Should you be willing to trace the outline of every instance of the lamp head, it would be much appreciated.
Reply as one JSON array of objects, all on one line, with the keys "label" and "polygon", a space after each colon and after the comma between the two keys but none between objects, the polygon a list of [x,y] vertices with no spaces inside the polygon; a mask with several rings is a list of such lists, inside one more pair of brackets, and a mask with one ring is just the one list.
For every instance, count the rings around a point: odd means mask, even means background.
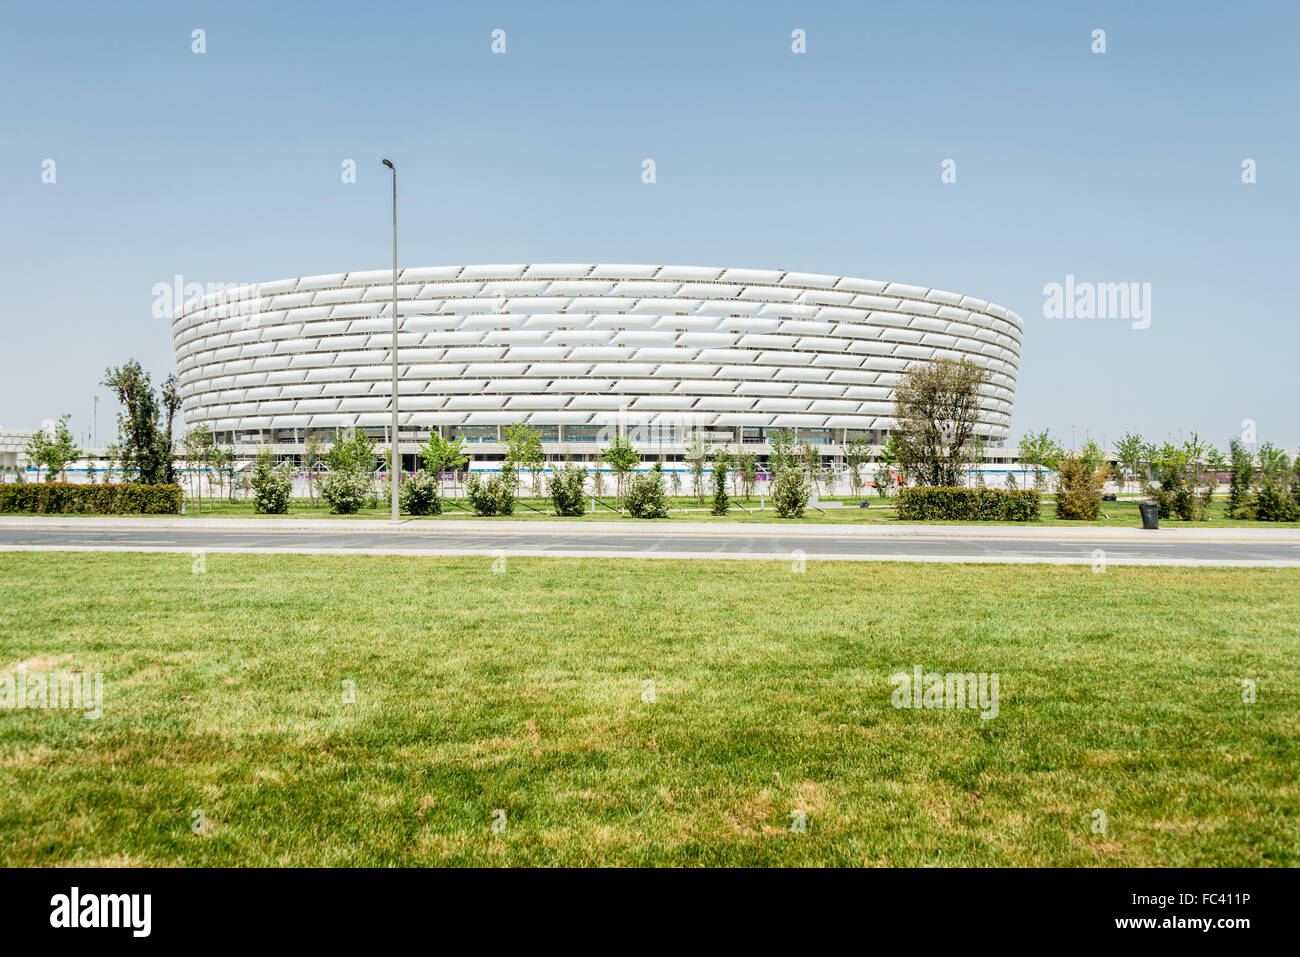
[{"label": "lamp head", "polygon": [[382,162],[385,166],[395,171],[395,167],[391,161],[387,159],[383,159]]}]

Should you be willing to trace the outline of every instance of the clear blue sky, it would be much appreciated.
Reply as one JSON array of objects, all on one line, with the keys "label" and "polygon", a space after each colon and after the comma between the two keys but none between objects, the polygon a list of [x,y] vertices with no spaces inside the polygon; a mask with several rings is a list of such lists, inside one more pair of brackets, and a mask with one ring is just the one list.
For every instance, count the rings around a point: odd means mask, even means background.
[{"label": "clear blue sky", "polygon": [[[1027,324],[1012,435],[1049,425],[1064,440],[1139,430],[1154,439],[1194,428],[1221,447],[1250,417],[1264,440],[1300,445],[1296,397],[1300,165],[1298,2],[1034,3],[254,3],[8,4],[0,40],[0,314],[5,332],[0,425],[31,429],[65,411],[83,431],[98,391],[101,441],[112,436],[113,405],[98,383],[105,367],[135,356],[160,379],[174,367],[168,323],[151,316],[152,285],[181,273],[188,281],[226,282],[383,267],[390,261],[388,180],[378,160],[389,155],[400,165],[402,265],[490,262],[648,262],[784,268],[917,283],[986,298],[1020,312]],[[1043,319],[1043,285],[1072,275],[1091,282],[1151,282],[1152,323]],[[493,29],[506,30],[507,54],[489,52]],[[657,184],[641,183],[642,159],[657,161]],[[356,159],[358,183],[341,183],[341,162]],[[807,54],[790,52],[794,28],[807,31]],[[957,183],[940,183],[940,163],[956,160]],[[1241,183],[1243,159],[1256,160],[1258,183]],[[191,53],[191,31],[206,30],[206,54]],[[1107,53],[1089,52],[1095,28],[1106,30]],[[56,183],[40,182],[44,159],[56,160]]]}]

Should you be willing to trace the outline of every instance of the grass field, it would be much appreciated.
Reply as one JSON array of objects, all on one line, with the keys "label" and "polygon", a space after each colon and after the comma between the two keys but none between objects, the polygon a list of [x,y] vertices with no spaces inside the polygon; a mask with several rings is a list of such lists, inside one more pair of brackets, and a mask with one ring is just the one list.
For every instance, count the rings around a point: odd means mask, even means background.
[{"label": "grass field", "polygon": [[[842,507],[819,511],[810,507],[803,519],[789,520],[780,518],[771,507],[770,499],[763,500],[764,510],[759,511],[760,499],[733,499],[733,507],[727,516],[712,516],[709,511],[710,498],[701,510],[692,497],[671,499],[672,508],[691,510],[674,512],[670,518],[677,521],[786,523],[792,521],[821,524],[899,524],[892,501],[871,496],[866,510],[841,495]],[[553,520],[569,522],[611,521],[642,522],[602,506],[579,517],[556,517],[550,498],[524,498],[512,516],[488,518],[476,517],[463,500],[457,500],[462,508],[448,507],[442,515],[423,518],[406,517],[413,521],[464,520],[469,519],[484,521]],[[1089,522],[1060,520],[1055,517],[1055,504],[1050,498],[1044,498],[1040,525],[1142,527],[1137,501],[1104,502],[1099,520]],[[251,500],[235,502],[204,500],[201,514],[194,499],[187,499],[186,517],[258,518],[273,521],[278,517],[255,514]],[[1202,522],[1186,522],[1173,519],[1161,521],[1162,527],[1185,528],[1223,527],[1283,528],[1296,526],[1279,523],[1226,519],[1224,502],[1216,501],[1209,506],[1207,520]],[[308,499],[293,499],[288,517],[344,520],[351,518],[387,519],[390,514],[387,506],[365,509],[353,516],[333,515],[319,500],[314,508]],[[931,522],[925,524],[975,524],[1008,525],[1004,522]],[[607,495],[603,501],[613,505],[613,497]]]},{"label": "grass field", "polygon": [[[1300,570],[1135,568],[812,563],[799,575],[787,563],[511,559],[500,573],[488,559],[207,555],[206,574],[194,574],[189,555],[0,554],[0,670],[103,672],[103,716],[94,721],[69,710],[0,710],[0,864],[253,865],[1300,865]],[[892,708],[890,675],[919,665],[933,671],[998,672],[1000,713]],[[1242,703],[1242,680],[1257,681],[1258,701]],[[806,814],[806,834],[791,831],[794,811]],[[1105,812],[1106,833],[1093,833],[1094,811]],[[355,682],[356,703],[344,703],[344,682]]]}]

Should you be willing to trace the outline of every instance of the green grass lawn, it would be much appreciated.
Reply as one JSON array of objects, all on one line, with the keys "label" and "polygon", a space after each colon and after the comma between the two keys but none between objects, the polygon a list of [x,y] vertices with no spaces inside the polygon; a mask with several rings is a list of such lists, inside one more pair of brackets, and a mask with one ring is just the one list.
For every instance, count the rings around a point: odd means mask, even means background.
[{"label": "green grass lawn", "polygon": [[[207,555],[205,574],[193,574],[189,555],[0,554],[0,670],[103,672],[104,716],[94,721],[67,710],[0,710],[0,865],[261,865],[1300,865],[1300,570],[1140,568],[813,563],[800,575],[786,562],[509,559],[497,574],[490,559]],[[889,675],[920,665],[931,670],[999,673],[999,712],[893,709]],[[1258,702],[1242,703],[1244,678],[1258,682]],[[806,833],[791,832],[792,811],[806,813]],[[1094,809],[1105,811],[1106,833],[1092,833]],[[355,682],[356,703],[343,702],[344,681]],[[192,832],[193,811],[204,811],[206,830]],[[505,831],[492,831],[495,810],[504,810]]]},{"label": "green grass lawn", "polygon": [[[843,501],[844,507],[827,509],[821,512],[811,507],[803,519],[789,520],[780,518],[771,507],[770,499],[763,499],[764,510],[758,511],[760,499],[735,498],[728,516],[714,516],[709,513],[710,498],[706,498],[704,509],[698,508],[693,498],[671,498],[672,520],[698,522],[737,522],[786,523],[793,521],[821,524],[899,524],[891,499],[869,496],[869,508],[859,508],[857,499],[840,496],[826,501]],[[579,517],[562,518],[555,515],[550,498],[524,498],[513,516],[488,518],[477,517],[463,500],[457,500],[461,508],[448,506],[442,515],[423,518],[404,516],[412,521],[473,520],[487,521],[554,520],[569,522],[611,521],[642,522],[602,506]],[[1056,518],[1054,501],[1048,496],[1043,503],[1040,525],[1142,527],[1137,501],[1104,502],[1099,520],[1088,522],[1060,520]],[[271,521],[278,517],[255,514],[252,500],[234,502],[205,500],[200,512],[194,499],[187,499],[187,517],[261,518]],[[1251,527],[1255,528],[1296,527],[1277,523],[1226,519],[1224,501],[1215,501],[1209,506],[1207,521],[1190,523],[1174,519],[1161,521],[1162,527]],[[387,506],[365,509],[353,516],[334,515],[318,500],[314,508],[308,499],[293,499],[288,517],[297,518],[344,519],[351,518],[388,519],[390,514]],[[1004,525],[1021,523],[993,522],[930,522],[924,524],[975,524]],[[606,496],[603,501],[613,506],[613,496]]]}]

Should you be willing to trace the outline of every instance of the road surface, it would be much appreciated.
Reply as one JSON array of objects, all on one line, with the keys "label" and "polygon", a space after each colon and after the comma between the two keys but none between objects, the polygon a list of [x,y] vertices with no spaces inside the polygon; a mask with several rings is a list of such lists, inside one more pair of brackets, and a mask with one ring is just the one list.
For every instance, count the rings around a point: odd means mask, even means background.
[{"label": "road surface", "polygon": [[413,521],[394,526],[382,521],[185,519],[109,519],[50,517],[0,519],[0,551],[86,551],[437,555],[483,555],[601,557],[1020,563],[1277,567],[1300,567],[1300,530],[1068,528],[1045,526],[865,526],[656,523]]}]

